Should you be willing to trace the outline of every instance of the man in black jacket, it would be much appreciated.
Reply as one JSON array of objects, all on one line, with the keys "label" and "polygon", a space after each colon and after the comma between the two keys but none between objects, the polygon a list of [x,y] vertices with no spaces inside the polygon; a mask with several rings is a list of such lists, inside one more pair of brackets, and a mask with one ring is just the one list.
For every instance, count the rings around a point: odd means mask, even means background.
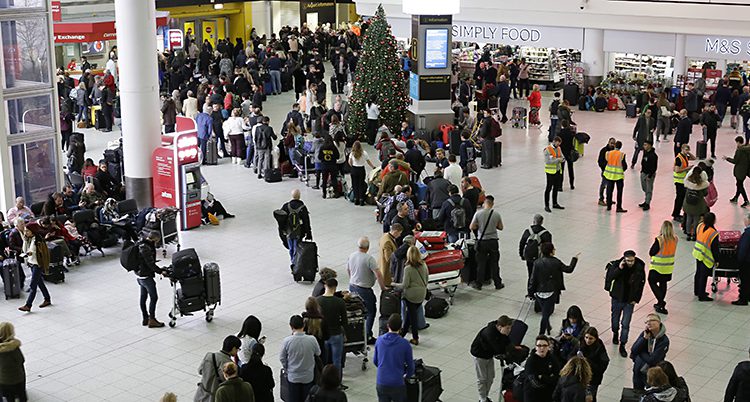
[{"label": "man in black jacket", "polygon": [[742,402],[750,400],[750,361],[744,361],[739,363],[738,363],[730,379],[726,389],[723,401],[726,402]]},{"label": "man in black jacket", "polygon": [[653,143],[647,139],[642,145],[644,153],[641,162],[641,172],[640,176],[641,186],[645,194],[645,201],[641,204],[638,205],[645,211],[649,210],[652,197],[654,181],[658,163],[658,157],[653,147]]},{"label": "man in black jacket", "polygon": [[688,112],[685,108],[679,111],[679,122],[676,129],[674,140],[674,155],[676,156],[680,153],[682,144],[689,144],[690,140],[690,136],[692,132],[692,122],[688,116]]},{"label": "man in black jacket", "polygon": [[496,320],[488,323],[487,326],[481,329],[476,336],[471,345],[470,352],[474,358],[475,368],[477,376],[477,384],[480,400],[482,402],[489,401],[488,395],[495,377],[494,356],[505,356],[513,347],[509,335],[512,328],[513,320],[507,316],[503,315]]},{"label": "man in black jacket", "polygon": [[616,140],[615,138],[611,137],[608,141],[607,145],[605,146],[599,151],[598,164],[602,173],[601,183],[599,189],[599,198],[598,205],[603,206],[608,206],[604,199],[605,191],[607,187],[607,179],[603,175],[603,173],[607,165],[606,153],[614,149],[615,148]]},{"label": "man in black jacket", "polygon": [[503,124],[507,122],[507,108],[510,98],[511,90],[506,78],[503,74],[499,80],[497,87],[497,91],[498,103],[499,110],[502,116],[501,121]]},{"label": "man in black jacket", "polygon": [[293,198],[280,208],[287,213],[287,223],[286,228],[281,228],[286,238],[286,242],[290,257],[290,262],[293,263],[294,257],[298,243],[304,239],[312,241],[312,233],[309,212],[304,202],[300,200],[300,193],[299,189],[294,189],[291,194]]},{"label": "man in black jacket", "polygon": [[620,259],[611,261],[607,266],[605,282],[611,298],[611,326],[613,334],[613,344],[619,344],[619,352],[622,357],[628,357],[626,348],[632,315],[635,306],[641,299],[646,279],[644,261],[636,257],[635,251],[627,250]]},{"label": "man in black jacket", "polygon": [[257,157],[258,179],[262,179],[266,171],[273,167],[271,156],[272,150],[274,146],[274,142],[277,138],[272,127],[269,125],[270,121],[269,116],[263,116],[262,120],[262,125],[255,131],[254,146]]},{"label": "man in black jacket", "polygon": [[407,152],[404,155],[404,161],[408,163],[412,171],[411,174],[411,181],[417,183],[420,176],[426,165],[426,162],[424,157],[417,147],[412,139],[409,139],[406,143]]},{"label": "man in black jacket", "polygon": [[[156,285],[154,278],[157,273],[164,275],[164,270],[156,265],[156,244],[160,239],[160,235],[154,231],[150,231],[146,237],[134,246],[138,246],[139,258],[139,268],[136,273],[137,277],[137,281],[140,287],[140,306],[143,318],[142,325],[151,328],[156,328],[163,327],[164,323],[156,320],[155,313],[158,297]],[[150,299],[148,309],[146,308],[146,299]]]},{"label": "man in black jacket", "polygon": [[466,76],[459,86],[459,94],[458,99],[461,104],[465,107],[467,107],[469,102],[472,99],[471,92],[470,78]]},{"label": "man in black jacket", "polygon": [[[539,214],[535,214],[533,218],[533,222],[531,226],[524,231],[519,243],[519,256],[526,262],[528,274],[528,280],[530,280],[533,270],[534,262],[541,257],[540,250],[541,243],[552,243],[552,235],[547,229],[542,226],[543,222],[543,216]],[[535,302],[535,311],[538,311],[539,304]]]}]

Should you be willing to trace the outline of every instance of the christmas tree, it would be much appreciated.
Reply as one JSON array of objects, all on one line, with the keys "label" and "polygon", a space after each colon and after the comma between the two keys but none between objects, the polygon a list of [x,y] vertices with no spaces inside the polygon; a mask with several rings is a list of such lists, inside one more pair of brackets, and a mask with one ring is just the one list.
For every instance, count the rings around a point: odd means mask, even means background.
[{"label": "christmas tree", "polygon": [[400,125],[404,118],[409,101],[397,52],[396,41],[387,22],[383,8],[379,6],[375,16],[369,20],[369,26],[366,30],[363,39],[363,50],[355,72],[355,77],[349,102],[348,132],[353,133],[364,134],[367,125],[366,106],[372,95],[376,96],[380,112],[380,122],[388,127],[392,133],[400,133]]}]

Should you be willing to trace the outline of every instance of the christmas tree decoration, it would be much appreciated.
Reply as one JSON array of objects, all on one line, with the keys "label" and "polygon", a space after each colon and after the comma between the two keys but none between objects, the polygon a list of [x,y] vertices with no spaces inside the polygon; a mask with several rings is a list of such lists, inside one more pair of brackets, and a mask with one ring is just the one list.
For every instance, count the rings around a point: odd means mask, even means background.
[{"label": "christmas tree decoration", "polygon": [[357,64],[351,95],[349,99],[349,116],[347,120],[347,132],[364,135],[367,124],[366,105],[374,94],[380,111],[380,123],[386,125],[392,133],[398,133],[409,103],[409,99],[401,70],[396,40],[386,19],[383,7],[379,6],[375,16],[368,21],[368,28],[364,31],[363,42],[363,49],[360,60]]}]

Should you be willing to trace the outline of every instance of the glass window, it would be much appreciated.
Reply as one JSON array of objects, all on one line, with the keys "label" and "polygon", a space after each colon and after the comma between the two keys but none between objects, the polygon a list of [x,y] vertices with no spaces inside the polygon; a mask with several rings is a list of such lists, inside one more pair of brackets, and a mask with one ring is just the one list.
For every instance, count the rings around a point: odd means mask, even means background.
[{"label": "glass window", "polygon": [[29,205],[46,200],[48,195],[58,189],[57,177],[58,167],[56,161],[57,154],[53,139],[49,139],[13,146],[11,148],[15,195],[24,197]]},{"label": "glass window", "polygon": [[9,134],[25,134],[32,133],[44,130],[49,130],[54,128],[53,122],[52,103],[51,95],[39,95],[37,96],[13,99],[5,101],[8,115],[8,126]]},{"label": "glass window", "polygon": [[33,8],[44,7],[46,2],[45,0],[0,0],[0,9],[6,9],[10,8],[21,9]]},{"label": "glass window", "polygon": [[[43,83],[50,84],[50,62],[48,48],[48,27],[46,18],[42,17],[0,22],[0,27],[2,31],[2,42],[4,58],[5,76],[5,88],[15,88]],[[4,0],[0,0],[1,5]]]}]

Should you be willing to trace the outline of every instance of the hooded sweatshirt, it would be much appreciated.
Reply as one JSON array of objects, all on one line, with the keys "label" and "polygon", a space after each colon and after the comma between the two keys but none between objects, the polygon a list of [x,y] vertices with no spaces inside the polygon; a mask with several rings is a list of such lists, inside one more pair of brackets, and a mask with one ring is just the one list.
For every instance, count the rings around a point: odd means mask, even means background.
[{"label": "hooded sweatshirt", "polygon": [[412,352],[412,348],[409,342],[396,333],[389,332],[384,335],[377,338],[373,359],[373,363],[378,367],[376,383],[378,385],[392,387],[400,387],[405,386],[404,376],[411,377],[415,372]]},{"label": "hooded sweatshirt", "polygon": [[737,365],[727,386],[726,392],[724,398],[724,402],[730,402],[737,401],[737,402],[750,400],[750,361],[743,361]]},{"label": "hooded sweatshirt", "polygon": [[11,339],[4,342],[0,343],[0,385],[13,385],[25,382],[26,375],[25,374],[24,363],[25,359],[20,349],[21,343],[18,339]]},{"label": "hooded sweatshirt", "polygon": [[665,360],[669,347],[670,342],[666,334],[666,326],[662,323],[659,330],[656,335],[647,340],[643,337],[643,333],[641,333],[631,348],[631,357],[634,362],[634,373],[640,372],[643,366],[652,367],[656,366],[660,362]]},{"label": "hooded sweatshirt", "polygon": [[677,395],[677,390],[673,387],[669,385],[659,387],[651,387],[647,388],[645,393],[642,399],[643,402],[672,402]]}]

